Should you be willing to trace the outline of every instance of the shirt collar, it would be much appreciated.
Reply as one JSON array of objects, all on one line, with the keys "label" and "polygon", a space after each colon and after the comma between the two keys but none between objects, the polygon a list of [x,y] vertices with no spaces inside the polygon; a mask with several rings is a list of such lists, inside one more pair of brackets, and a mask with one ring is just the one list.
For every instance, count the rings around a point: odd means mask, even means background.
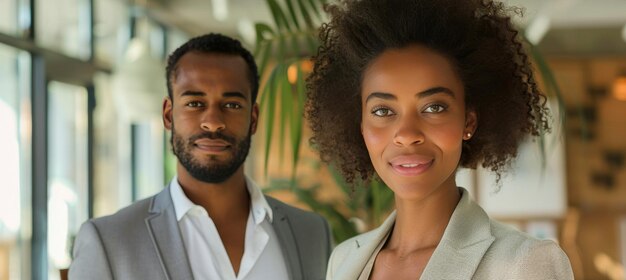
[{"label": "shirt collar", "polygon": [[270,222],[274,221],[273,220],[273,212],[261,190],[256,183],[250,178],[246,176],[246,184],[248,191],[250,195],[253,216],[257,225],[261,223],[265,219],[266,215]]},{"label": "shirt collar", "polygon": [[[273,219],[273,212],[261,190],[253,180],[246,176],[246,186],[250,196],[251,206],[251,211],[256,225],[260,223],[267,217],[271,223]],[[190,210],[196,206],[198,206],[188,199],[178,181],[177,175],[175,176],[170,183],[170,191],[176,215],[177,221],[180,221]]]}]

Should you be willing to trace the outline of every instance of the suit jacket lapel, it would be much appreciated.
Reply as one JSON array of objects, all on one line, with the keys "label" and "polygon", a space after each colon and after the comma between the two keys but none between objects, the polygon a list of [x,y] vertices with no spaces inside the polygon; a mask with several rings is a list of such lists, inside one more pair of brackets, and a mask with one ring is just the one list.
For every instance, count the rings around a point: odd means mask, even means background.
[{"label": "suit jacket lapel", "polygon": [[296,239],[297,235],[294,233],[289,221],[289,217],[288,216],[279,204],[275,203],[273,199],[269,197],[266,197],[268,203],[272,209],[273,213],[273,218],[272,225],[281,246],[282,252],[288,267],[289,279],[303,279],[302,265]]},{"label": "suit jacket lapel", "polygon": [[394,225],[396,216],[396,212],[394,210],[389,216],[378,228],[349,240],[347,245],[351,247],[344,262],[336,265],[336,271],[334,272],[333,279],[357,279],[362,272],[363,269],[377,247]]},{"label": "suit jacket lapel", "polygon": [[193,275],[188,261],[186,252],[177,222],[169,186],[153,198],[149,216],[145,220],[146,225],[152,242],[157,253],[163,270],[168,279],[193,279]]},{"label": "suit jacket lapel", "polygon": [[462,192],[462,196],[451,218],[440,243],[435,250],[425,269],[420,279],[471,279],[479,265],[485,253],[495,239],[491,232],[490,220],[486,213],[477,204],[471,200],[467,191],[461,188]]},{"label": "suit jacket lapel", "polygon": [[[471,199],[466,190],[461,188],[462,196],[447,226],[441,241],[431,257],[420,279],[455,279],[464,280],[472,278],[485,253],[495,239],[491,234],[490,221],[486,213],[475,203]],[[396,216],[395,210],[379,228],[354,238],[349,241],[350,250],[346,253],[342,262],[334,264],[335,270],[332,279],[357,279],[378,245],[394,225]]]}]

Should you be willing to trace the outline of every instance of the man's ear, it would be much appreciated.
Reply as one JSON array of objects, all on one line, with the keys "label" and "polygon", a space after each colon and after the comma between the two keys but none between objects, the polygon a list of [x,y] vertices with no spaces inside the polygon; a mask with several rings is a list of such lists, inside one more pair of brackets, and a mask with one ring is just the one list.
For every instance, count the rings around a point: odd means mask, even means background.
[{"label": "man's ear", "polygon": [[162,114],[163,124],[166,130],[171,130],[172,126],[172,109],[173,103],[169,96],[163,99],[162,112]]},{"label": "man's ear", "polygon": [[258,103],[255,103],[252,108],[251,115],[251,119],[250,134],[252,135],[256,133],[258,122],[259,112],[259,108]]}]

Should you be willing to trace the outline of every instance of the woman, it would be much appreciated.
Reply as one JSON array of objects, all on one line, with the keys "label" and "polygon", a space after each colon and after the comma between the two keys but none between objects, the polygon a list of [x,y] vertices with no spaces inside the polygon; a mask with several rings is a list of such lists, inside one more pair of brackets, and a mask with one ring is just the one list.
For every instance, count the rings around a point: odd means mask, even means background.
[{"label": "woman", "polygon": [[322,159],[337,165],[348,181],[380,179],[394,192],[396,210],[379,228],[346,241],[339,245],[332,254],[326,279],[574,279],[567,255],[552,241],[540,241],[490,219],[463,188],[455,186],[455,171],[460,166],[474,168],[480,164],[496,173],[498,180],[516,154],[518,146],[523,139],[549,129],[545,96],[537,88],[527,57],[512,25],[509,14],[512,10],[499,3],[486,0],[344,0],[327,7],[331,20],[321,28],[322,45],[316,58],[314,70],[310,77],[307,116],[313,131],[312,143],[319,149]]}]

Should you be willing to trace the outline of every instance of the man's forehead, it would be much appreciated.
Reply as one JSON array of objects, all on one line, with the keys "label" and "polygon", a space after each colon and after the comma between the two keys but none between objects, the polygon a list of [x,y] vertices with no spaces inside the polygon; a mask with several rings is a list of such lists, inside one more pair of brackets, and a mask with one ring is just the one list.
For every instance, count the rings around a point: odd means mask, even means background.
[{"label": "man's forehead", "polygon": [[174,67],[172,72],[173,72],[171,77],[172,81],[176,81],[182,70],[186,71],[191,70],[197,71],[208,70],[217,70],[234,73],[237,76],[246,77],[250,74],[245,60],[240,56],[232,54],[212,53],[207,53],[194,51],[186,54],[181,57]]},{"label": "man's forehead", "polygon": [[247,67],[246,62],[240,55],[234,54],[211,52],[194,51],[190,51],[182,56],[177,63],[178,68],[183,65],[193,65],[197,64],[204,65],[211,65],[227,67],[241,67],[241,71],[245,71]]}]

